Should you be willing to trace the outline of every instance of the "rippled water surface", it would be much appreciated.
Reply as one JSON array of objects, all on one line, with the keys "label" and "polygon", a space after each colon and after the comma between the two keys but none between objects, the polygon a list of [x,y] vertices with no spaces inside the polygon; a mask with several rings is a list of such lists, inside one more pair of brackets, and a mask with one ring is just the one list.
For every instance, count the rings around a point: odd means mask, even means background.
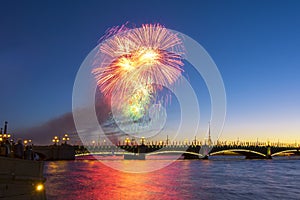
[{"label": "rippled water surface", "polygon": [[[110,168],[95,160],[58,161],[45,163],[46,189],[47,199],[76,199],[80,200],[105,199],[271,199],[300,199],[300,159],[247,160],[241,159],[235,159],[219,158],[210,160],[179,160],[160,170],[148,173],[137,173],[137,174],[121,172]],[[158,162],[164,162],[156,160],[137,161],[114,160],[110,162],[119,162],[120,165],[141,165],[140,161],[144,165],[154,165]]]}]

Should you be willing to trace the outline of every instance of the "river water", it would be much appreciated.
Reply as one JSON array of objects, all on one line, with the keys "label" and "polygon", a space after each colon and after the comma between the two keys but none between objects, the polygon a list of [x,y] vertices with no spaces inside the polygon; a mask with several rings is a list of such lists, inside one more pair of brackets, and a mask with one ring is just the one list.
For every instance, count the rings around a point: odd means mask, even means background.
[{"label": "river water", "polygon": [[[223,156],[214,158],[209,160],[178,160],[164,168],[153,172],[145,173],[128,173],[119,171],[111,168],[96,160],[84,160],[45,162],[45,175],[47,179],[45,186],[47,199],[93,200],[102,199],[165,199],[252,199],[300,199],[300,158],[293,157],[268,160],[246,160],[240,157],[231,158]],[[118,162],[122,165],[133,165],[143,163],[143,165],[155,165],[155,162],[162,162],[151,160],[142,161],[136,160],[131,161],[117,160],[111,162]]]}]

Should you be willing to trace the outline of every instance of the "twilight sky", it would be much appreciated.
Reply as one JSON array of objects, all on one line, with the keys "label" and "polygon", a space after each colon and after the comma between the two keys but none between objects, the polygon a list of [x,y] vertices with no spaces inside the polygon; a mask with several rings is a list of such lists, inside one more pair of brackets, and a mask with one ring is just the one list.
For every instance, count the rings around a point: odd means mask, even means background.
[{"label": "twilight sky", "polygon": [[[0,4],[0,118],[0,122],[9,121],[9,131],[18,135],[25,134],[29,137],[49,138],[54,134],[61,134],[54,131],[67,131],[73,122],[61,120],[72,110],[72,91],[76,73],[87,54],[96,46],[99,39],[105,32],[110,27],[122,24],[128,21],[139,26],[144,23],[160,23],[171,29],[179,31],[193,38],[203,46],[214,60],[223,78],[226,90],[227,100],[227,116],[221,139],[263,140],[295,142],[300,140],[300,1],[295,1],[152,1],[14,1],[2,0]],[[62,128],[64,121],[69,125]],[[48,127],[47,131],[43,131],[43,127]],[[29,130],[36,133],[31,136]]]}]

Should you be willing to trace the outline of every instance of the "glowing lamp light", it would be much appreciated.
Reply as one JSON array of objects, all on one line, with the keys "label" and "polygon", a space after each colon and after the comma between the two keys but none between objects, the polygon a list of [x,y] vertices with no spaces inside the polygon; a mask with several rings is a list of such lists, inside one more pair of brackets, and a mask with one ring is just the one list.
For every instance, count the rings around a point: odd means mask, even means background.
[{"label": "glowing lamp light", "polygon": [[66,142],[70,140],[70,138],[68,136],[68,134],[64,134],[64,137],[62,139],[65,143],[66,144],[68,143]]},{"label": "glowing lamp light", "polygon": [[7,139],[11,137],[11,135],[9,134],[0,134],[0,141],[4,141],[2,140]]},{"label": "glowing lamp light", "polygon": [[141,137],[141,139],[140,140],[143,145],[145,142],[145,137]]},{"label": "glowing lamp light", "polygon": [[44,185],[41,183],[40,183],[35,186],[35,190],[38,192],[40,192],[44,190]]},{"label": "glowing lamp light", "polygon": [[127,146],[130,142],[130,139],[128,138],[127,139],[126,137],[125,142]]},{"label": "glowing lamp light", "polygon": [[54,136],[54,138],[52,140],[53,143],[55,144],[59,143],[59,139],[58,136]]}]

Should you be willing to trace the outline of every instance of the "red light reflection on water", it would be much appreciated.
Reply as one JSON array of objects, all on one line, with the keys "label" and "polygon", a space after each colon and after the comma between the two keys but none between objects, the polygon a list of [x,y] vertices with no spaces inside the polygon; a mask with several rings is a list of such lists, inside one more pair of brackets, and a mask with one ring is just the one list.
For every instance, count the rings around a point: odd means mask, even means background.
[{"label": "red light reflection on water", "polygon": [[[101,162],[96,160],[89,161],[85,161],[58,162],[49,162],[46,170],[47,176],[46,189],[47,197],[50,199],[73,199],[75,198],[80,200],[97,199],[155,199],[159,196],[159,199],[182,199],[179,186],[180,180],[176,179],[178,172],[178,167],[176,164],[172,164],[166,168],[157,171],[146,173],[128,173],[115,170],[105,165]],[[117,159],[110,162],[117,162],[121,167],[123,164],[125,169],[127,165],[153,165],[163,161],[153,160],[142,161],[136,160],[131,161],[119,160]]]},{"label": "red light reflection on water", "polygon": [[[45,163],[45,175],[47,179],[45,184],[47,199],[52,200],[62,199],[71,200],[126,199],[190,199],[241,199],[245,198],[258,199],[278,199],[278,197],[287,197],[287,199],[298,199],[299,195],[299,170],[285,170],[288,169],[296,169],[299,164],[299,159],[293,160],[256,160],[252,161],[240,159],[227,160],[229,158],[223,158],[219,160],[179,160],[160,170],[152,172],[136,174],[121,172],[113,169],[96,160],[58,161]],[[115,162],[121,166],[138,166],[156,165],[164,160],[127,161],[114,158],[110,158],[112,163]]]}]

